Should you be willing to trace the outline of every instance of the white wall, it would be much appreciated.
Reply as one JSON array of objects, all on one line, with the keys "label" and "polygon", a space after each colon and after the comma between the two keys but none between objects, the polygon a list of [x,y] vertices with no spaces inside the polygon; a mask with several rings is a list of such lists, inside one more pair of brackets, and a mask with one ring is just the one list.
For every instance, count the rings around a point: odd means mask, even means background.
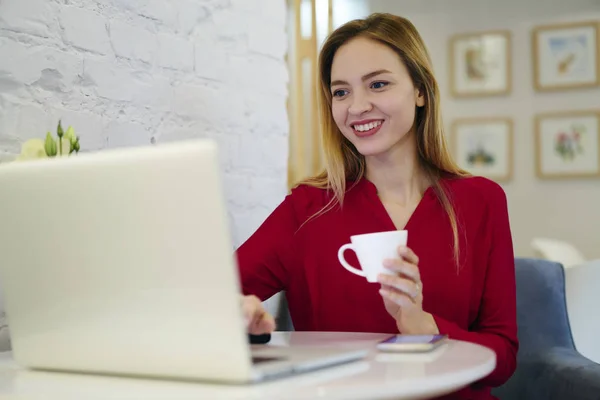
[{"label": "white wall", "polygon": [[[534,174],[534,114],[558,110],[600,109],[600,88],[540,94],[533,91],[531,62],[530,33],[533,25],[583,19],[600,19],[600,2],[596,0],[502,0],[430,0],[426,2],[407,0],[371,0],[370,11],[386,11],[407,17],[416,25],[425,40],[433,60],[435,70],[442,92],[442,103],[447,132],[453,119],[483,116],[508,116],[514,119],[514,145],[513,152],[515,160],[513,180],[502,185],[507,193],[516,254],[523,256],[534,256],[529,244],[533,237],[544,236],[567,240],[577,247],[589,258],[600,258],[600,179],[591,180],[541,181]],[[495,29],[508,29],[512,31],[512,43],[513,91],[508,97],[457,99],[450,97],[448,66],[448,38],[455,33],[490,30]]]},{"label": "white wall", "polygon": [[370,5],[368,1],[362,0],[332,0],[332,24],[334,29],[351,20],[359,18],[365,18],[369,13]]},{"label": "white wall", "polygon": [[288,73],[284,57],[287,50],[285,0],[0,0],[0,153],[15,153],[24,139],[42,137],[62,119],[64,125],[72,125],[81,137],[81,147],[85,152],[114,147],[146,145],[151,143],[199,137],[214,137],[221,143],[229,207],[236,245],[245,239],[282,199],[286,192],[288,141],[288,121],[286,108]]}]

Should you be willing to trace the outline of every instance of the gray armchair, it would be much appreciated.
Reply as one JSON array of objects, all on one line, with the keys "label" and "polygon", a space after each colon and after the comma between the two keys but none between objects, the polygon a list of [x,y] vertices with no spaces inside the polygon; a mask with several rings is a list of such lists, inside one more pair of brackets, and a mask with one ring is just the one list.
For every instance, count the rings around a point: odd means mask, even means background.
[{"label": "gray armchair", "polygon": [[566,307],[564,270],[562,265],[554,262],[532,259],[516,258],[518,336],[520,343],[517,368],[516,372],[506,384],[493,390],[493,394],[502,400],[561,400],[565,399],[580,400],[600,400],[600,365],[585,358],[576,351],[571,333]]}]

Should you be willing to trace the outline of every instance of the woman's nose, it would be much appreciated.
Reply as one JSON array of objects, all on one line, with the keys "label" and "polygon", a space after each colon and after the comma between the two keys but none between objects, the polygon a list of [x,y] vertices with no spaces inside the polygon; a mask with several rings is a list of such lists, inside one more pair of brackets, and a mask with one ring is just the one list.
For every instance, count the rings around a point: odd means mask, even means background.
[{"label": "woman's nose", "polygon": [[355,115],[359,115],[371,110],[372,105],[367,96],[363,94],[359,93],[355,93],[352,98],[352,102],[349,108],[349,113]]}]

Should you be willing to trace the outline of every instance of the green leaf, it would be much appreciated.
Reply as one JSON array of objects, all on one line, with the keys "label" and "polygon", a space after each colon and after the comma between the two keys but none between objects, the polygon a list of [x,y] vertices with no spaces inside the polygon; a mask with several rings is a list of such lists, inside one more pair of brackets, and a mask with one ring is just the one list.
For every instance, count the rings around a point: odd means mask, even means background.
[{"label": "green leaf", "polygon": [[56,156],[57,152],[57,145],[50,132],[48,132],[45,140],[44,147],[47,156],[52,157]]}]

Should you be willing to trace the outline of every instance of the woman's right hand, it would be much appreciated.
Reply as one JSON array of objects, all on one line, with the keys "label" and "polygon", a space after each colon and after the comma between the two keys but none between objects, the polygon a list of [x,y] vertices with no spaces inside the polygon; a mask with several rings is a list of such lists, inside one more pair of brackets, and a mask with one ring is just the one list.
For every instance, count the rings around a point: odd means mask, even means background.
[{"label": "woman's right hand", "polygon": [[253,295],[250,295],[241,297],[242,307],[248,333],[258,335],[269,333],[275,330],[275,320],[264,308],[259,298]]}]

